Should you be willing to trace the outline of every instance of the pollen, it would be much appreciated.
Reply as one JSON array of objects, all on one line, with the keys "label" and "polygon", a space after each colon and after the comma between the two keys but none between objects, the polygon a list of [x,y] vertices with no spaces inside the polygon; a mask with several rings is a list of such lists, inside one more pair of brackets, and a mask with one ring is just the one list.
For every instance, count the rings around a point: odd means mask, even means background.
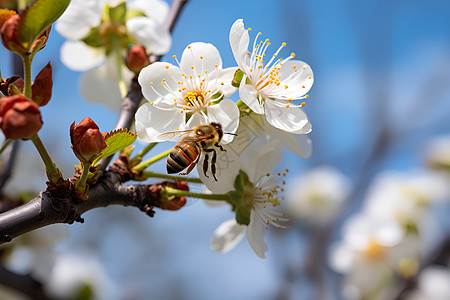
[{"label": "pollen", "polygon": [[286,108],[289,108],[291,106],[288,104],[286,104]]},{"label": "pollen", "polygon": [[306,67],[303,67],[303,70],[306,70]]},{"label": "pollen", "polygon": [[191,46],[190,45],[186,48],[191,49]]},{"label": "pollen", "polygon": [[247,30],[250,31],[252,31],[252,28],[249,27]]},{"label": "pollen", "polygon": [[224,82],[221,82],[221,85],[224,85]]},{"label": "pollen", "polygon": [[151,87],[153,84],[153,82],[150,82]]},{"label": "pollen", "polygon": [[291,57],[293,57],[293,59],[296,55],[293,51],[291,54]]},{"label": "pollen", "polygon": [[247,55],[251,55],[251,53],[249,52],[247,52]]},{"label": "pollen", "polygon": [[312,79],[311,76],[308,76],[308,79]]},{"label": "pollen", "polygon": [[302,102],[301,105],[301,107],[305,107],[306,103],[304,102]]},{"label": "pollen", "polygon": [[169,69],[169,65],[166,65],[165,68],[168,69]]},{"label": "pollen", "polygon": [[153,105],[154,103],[155,102],[150,102],[150,105]]},{"label": "pollen", "polygon": [[270,173],[266,173],[266,176],[269,177],[270,175]]},{"label": "pollen", "polygon": [[302,84],[302,88],[305,88],[304,84],[303,86]]},{"label": "pollen", "polygon": [[257,35],[261,35],[263,33],[260,32],[259,31]]},{"label": "pollen", "polygon": [[215,64],[214,67],[217,68],[218,66],[219,65]]},{"label": "pollen", "polygon": [[283,86],[287,89],[288,87],[288,85]]},{"label": "pollen", "polygon": [[305,98],[309,98],[309,95],[305,95]]},{"label": "pollen", "polygon": [[174,55],[171,57],[175,59],[176,57],[176,55]]},{"label": "pollen", "polygon": [[203,59],[203,56],[200,56],[200,59]]},{"label": "pollen", "polygon": [[286,42],[283,42],[282,45],[284,47],[287,45]]},{"label": "pollen", "polygon": [[192,71],[194,68],[194,66],[191,66]]}]

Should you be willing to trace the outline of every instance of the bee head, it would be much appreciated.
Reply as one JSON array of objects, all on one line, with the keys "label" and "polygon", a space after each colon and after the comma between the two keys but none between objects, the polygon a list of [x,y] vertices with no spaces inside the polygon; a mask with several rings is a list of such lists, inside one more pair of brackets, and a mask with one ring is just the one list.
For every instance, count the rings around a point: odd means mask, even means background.
[{"label": "bee head", "polygon": [[212,121],[211,126],[213,126],[217,132],[219,137],[219,142],[222,139],[223,135],[222,125],[218,123],[213,122]]}]

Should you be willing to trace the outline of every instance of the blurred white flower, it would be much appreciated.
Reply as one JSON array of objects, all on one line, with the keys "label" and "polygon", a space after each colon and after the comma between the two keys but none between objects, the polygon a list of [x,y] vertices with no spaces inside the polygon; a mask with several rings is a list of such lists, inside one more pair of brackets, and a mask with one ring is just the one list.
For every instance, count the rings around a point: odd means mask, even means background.
[{"label": "blurred white flower", "polygon": [[436,137],[431,140],[427,143],[425,151],[426,159],[427,163],[433,168],[439,169],[443,169],[449,171],[450,171],[450,135]]},{"label": "blurred white flower", "polygon": [[393,172],[386,172],[381,174],[377,177],[369,190],[364,208],[367,213],[372,215],[391,218],[403,226],[413,226],[420,228],[427,210],[431,204],[449,200],[450,194],[450,188],[447,178],[436,172],[421,171],[407,173]]},{"label": "blurred white flower", "polygon": [[419,274],[418,282],[418,286],[416,290],[407,295],[406,300],[450,300],[450,270],[448,267],[438,266],[430,266],[425,269]]},{"label": "blurred white flower", "polygon": [[[289,220],[284,214],[275,210],[274,207],[278,206],[280,202],[278,192],[283,190],[275,179],[274,174],[267,173],[279,162],[281,149],[279,148],[278,143],[272,143],[257,151],[253,151],[253,159],[245,162],[242,166],[242,171],[237,174],[229,174],[230,180],[226,182],[236,182],[234,185],[228,186],[228,191],[223,191],[218,184],[211,184],[205,182],[206,186],[214,193],[219,187],[222,192],[230,192],[239,194],[233,199],[237,199],[236,219],[226,221],[215,230],[211,242],[211,246],[214,250],[224,253],[232,249],[242,238],[246,229],[247,240],[254,251],[259,257],[264,258],[267,247],[264,241],[264,232],[269,229],[269,223],[277,228],[286,228],[287,226],[280,224]],[[238,224],[238,217],[249,213],[249,221],[248,226]],[[286,176],[286,174],[279,173],[278,176]]]},{"label": "blurred white flower", "polygon": [[324,224],[332,220],[340,210],[350,191],[350,182],[344,175],[337,170],[330,167],[316,167],[299,177],[289,181],[287,186],[288,192],[288,210],[291,216],[297,219],[301,222],[305,222],[319,225]]},{"label": "blurred white flower", "polygon": [[248,49],[250,39],[248,31],[251,29],[244,29],[244,24],[242,19],[238,19],[232,26],[229,37],[232,50],[239,69],[245,73],[240,83],[239,90],[240,99],[253,111],[258,114],[265,114],[268,122],[273,126],[287,132],[299,134],[308,134],[311,130],[311,125],[302,109],[305,104],[295,104],[292,101],[308,98],[306,94],[311,88],[313,84],[313,73],[309,65],[302,61],[294,60],[295,54],[293,53],[286,59],[276,59],[277,55],[286,44],[285,42],[282,45],[264,66],[265,52],[270,44],[269,39],[257,43],[257,39],[262,33],[258,33],[253,44],[253,49],[250,53]]},{"label": "blurred white flower", "polygon": [[331,248],[330,255],[330,263],[333,269],[344,274],[343,293],[350,299],[380,299],[383,292],[391,285],[393,277],[396,274],[406,277],[414,275],[418,267],[418,257],[421,244],[420,238],[415,234],[407,234],[402,227],[392,220],[375,218],[371,216],[362,214],[353,217],[346,222],[343,231],[343,240]]},{"label": "blurred white flower", "polygon": [[[178,67],[169,63],[157,62],[148,66],[142,70],[139,76],[139,81],[144,97],[150,102],[140,107],[136,114],[136,129],[139,137],[147,142],[162,141],[157,137],[162,133],[185,129],[190,129],[196,126],[216,122],[221,124],[224,132],[231,133],[236,132],[239,122],[239,111],[233,100],[225,99],[215,105],[214,101],[232,94],[236,90],[231,84],[235,68],[222,69],[222,60],[218,50],[212,44],[197,42],[187,46],[183,53]],[[224,135],[220,143],[227,144],[233,139],[233,135]],[[221,94],[219,98],[214,98],[217,94]],[[188,121],[187,115],[191,116]]]},{"label": "blurred white flower", "polygon": [[[83,72],[90,71],[81,75],[80,88],[85,99],[94,102],[101,102],[115,109],[120,107],[122,96],[118,87],[118,81],[120,76],[126,84],[130,81],[134,74],[125,67],[119,69],[117,53],[120,49],[120,56],[125,56],[129,44],[138,44],[144,46],[147,52],[159,55],[167,52],[171,45],[171,36],[164,23],[170,9],[166,2],[159,0],[130,0],[126,1],[112,0],[72,0],[67,9],[58,21],[55,27],[59,34],[68,39],[61,47],[61,61],[71,70]],[[105,13],[106,7],[112,7],[121,3],[126,3],[126,13],[123,21],[109,20],[108,13]]]}]

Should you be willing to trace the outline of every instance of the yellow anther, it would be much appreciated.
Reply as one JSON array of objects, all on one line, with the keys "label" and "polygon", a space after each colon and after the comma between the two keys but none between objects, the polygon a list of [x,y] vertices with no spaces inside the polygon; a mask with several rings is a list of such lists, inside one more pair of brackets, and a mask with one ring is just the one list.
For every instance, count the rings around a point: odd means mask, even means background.
[{"label": "yellow anther", "polygon": [[200,59],[203,59],[203,56],[200,56]]},{"label": "yellow anther", "polygon": [[191,69],[194,69],[194,66],[191,66]]},{"label": "yellow anther", "polygon": [[176,55],[171,56],[175,59],[176,57]]},{"label": "yellow anther", "polygon": [[191,49],[191,46],[186,47],[189,49]]},{"label": "yellow anther", "polygon": [[224,85],[224,82],[221,82],[221,85]]},{"label": "yellow anther", "polygon": [[295,65],[294,64],[293,69],[296,69],[298,67]]},{"label": "yellow anther", "polygon": [[271,221],[267,220],[267,224],[270,224],[270,222]]},{"label": "yellow anther", "polygon": [[257,35],[261,35],[263,33],[260,32],[259,31]]},{"label": "yellow anther", "polygon": [[155,104],[153,103],[155,102],[150,102],[151,105]]},{"label": "yellow anther", "polygon": [[217,68],[219,66],[216,64],[213,66]]},{"label": "yellow anther", "polygon": [[269,42],[267,42],[267,45],[271,45],[271,43]]},{"label": "yellow anther", "polygon": [[302,88],[305,88],[304,84],[303,86],[302,84]]},{"label": "yellow anther", "polygon": [[269,177],[270,175],[270,173],[266,173],[266,176]]},{"label": "yellow anther", "polygon": [[295,58],[293,57],[295,57],[295,53],[293,51],[291,54],[291,57]]},{"label": "yellow anther", "polygon": [[206,69],[205,71],[204,71],[206,75],[208,72]]},{"label": "yellow anther", "polygon": [[309,95],[305,95],[305,98],[309,98]]},{"label": "yellow anther", "polygon": [[153,84],[153,82],[150,82],[151,87]]},{"label": "yellow anther", "polygon": [[311,79],[311,76],[308,76],[308,79]]},{"label": "yellow anther", "polygon": [[283,86],[287,89],[288,87],[288,85]]},{"label": "yellow anther", "polygon": [[247,52],[247,55],[251,55],[251,53],[249,52]]},{"label": "yellow anther", "polygon": [[290,105],[288,104],[286,104],[286,108],[289,108]]},{"label": "yellow anther", "polygon": [[168,69],[169,69],[169,65],[166,65],[165,68]]},{"label": "yellow anther", "polygon": [[304,102],[303,102],[301,103],[301,107],[303,107],[307,104]]},{"label": "yellow anther", "polygon": [[250,31],[253,29],[251,28],[246,29],[249,31]]}]

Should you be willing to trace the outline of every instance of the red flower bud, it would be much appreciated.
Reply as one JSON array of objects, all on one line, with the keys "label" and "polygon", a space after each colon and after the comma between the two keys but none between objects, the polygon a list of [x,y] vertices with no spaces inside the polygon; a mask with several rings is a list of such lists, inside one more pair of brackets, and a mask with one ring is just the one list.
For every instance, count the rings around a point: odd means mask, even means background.
[{"label": "red flower bud", "polygon": [[[160,192],[160,197],[159,201],[156,206],[162,209],[169,210],[178,210],[182,208],[186,203],[186,197],[182,196],[176,197],[173,196],[169,197],[164,192]],[[178,181],[174,182],[166,182],[162,183],[163,188],[168,187],[169,187],[180,190],[184,190],[189,191],[189,187],[186,182],[182,181]]]},{"label": "red flower bud", "polygon": [[107,147],[105,140],[106,133],[101,133],[98,127],[94,121],[88,117],[86,117],[79,123],[75,125],[75,122],[73,122],[70,128],[70,135],[72,147],[74,153],[80,161],[85,162],[92,162],[101,152],[101,151]]},{"label": "red flower bud", "polygon": [[126,63],[128,68],[132,71],[136,73],[140,73],[141,69],[149,65],[150,63],[148,56],[144,47],[139,45],[135,45],[137,46],[134,46],[129,50]]},{"label": "red flower bud", "polygon": [[52,67],[49,62],[40,72],[36,77],[34,82],[32,86],[32,100],[40,106],[46,105],[49,101],[52,95],[52,88],[53,84],[52,77]]},{"label": "red flower bud", "polygon": [[9,96],[0,99],[0,126],[7,139],[17,140],[18,139],[29,139],[36,133],[39,131],[43,124],[39,108],[37,105],[22,95],[15,95]]},{"label": "red flower bud", "polygon": [[4,79],[0,82],[0,92],[1,92],[6,96],[10,96],[15,94],[12,86],[14,86],[22,93],[23,93],[24,87],[24,81],[20,76],[14,75],[14,76]]},{"label": "red flower bud", "polygon": [[[48,38],[51,28],[51,26],[47,27],[32,43],[31,47],[28,45],[29,41],[24,40],[20,40],[20,33],[19,35],[20,27],[20,20],[21,16],[14,13],[10,13],[3,10],[0,14],[0,33],[3,45],[9,50],[17,53],[22,56],[30,51],[35,52],[39,51],[44,48],[47,42]],[[38,50],[34,48],[39,47]]]}]

